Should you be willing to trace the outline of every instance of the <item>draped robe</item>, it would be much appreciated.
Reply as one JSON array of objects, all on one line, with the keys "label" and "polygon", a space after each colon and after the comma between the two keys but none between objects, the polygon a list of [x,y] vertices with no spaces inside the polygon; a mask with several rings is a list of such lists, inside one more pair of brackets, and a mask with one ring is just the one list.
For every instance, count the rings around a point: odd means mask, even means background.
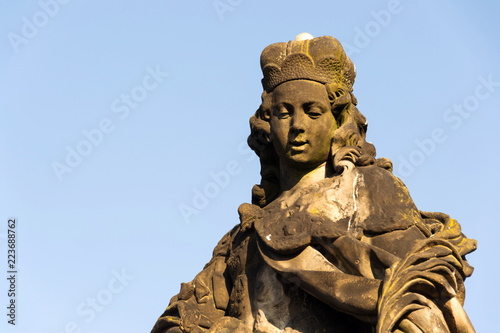
[{"label": "draped robe", "polygon": [[418,211],[403,183],[389,171],[374,165],[359,167],[350,164],[342,174],[327,178],[283,197],[279,197],[263,208],[245,203],[239,207],[240,223],[224,237],[215,248],[212,259],[191,283],[182,284],[180,293],[172,298],[169,305],[154,327],[151,333],[196,332],[318,333],[380,332],[475,332],[462,306],[465,298],[463,280],[473,273],[464,256],[476,248],[476,243],[463,235],[458,223],[445,214]]}]

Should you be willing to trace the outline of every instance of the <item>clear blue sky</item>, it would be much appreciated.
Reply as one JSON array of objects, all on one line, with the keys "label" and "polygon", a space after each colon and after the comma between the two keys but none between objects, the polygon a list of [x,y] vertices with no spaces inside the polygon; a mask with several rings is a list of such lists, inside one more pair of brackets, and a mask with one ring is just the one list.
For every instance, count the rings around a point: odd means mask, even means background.
[{"label": "clear blue sky", "polygon": [[201,0],[189,1],[126,1],[31,0],[19,2],[1,1],[0,26],[1,89],[0,150],[0,275],[7,275],[7,219],[17,217],[17,326],[7,325],[8,281],[0,278],[0,331],[5,332],[148,332],[184,280],[189,282],[210,258],[212,250],[223,234],[238,222],[237,206],[250,200],[251,186],[260,181],[258,161],[244,144],[249,131],[248,119],[261,102],[259,54],[270,43],[293,39],[300,32],[338,37],[356,65],[358,75],[354,90],[361,111],[369,120],[368,139],[376,145],[379,155],[393,159],[396,173],[403,178],[420,210],[444,212],[459,220],[466,235],[479,241],[479,249],[467,258],[476,270],[467,283],[466,308],[478,332],[491,332],[498,327],[497,247],[500,228],[496,209],[500,204],[499,150],[500,64],[499,22],[500,4],[496,1],[407,0],[342,2],[330,1]]}]

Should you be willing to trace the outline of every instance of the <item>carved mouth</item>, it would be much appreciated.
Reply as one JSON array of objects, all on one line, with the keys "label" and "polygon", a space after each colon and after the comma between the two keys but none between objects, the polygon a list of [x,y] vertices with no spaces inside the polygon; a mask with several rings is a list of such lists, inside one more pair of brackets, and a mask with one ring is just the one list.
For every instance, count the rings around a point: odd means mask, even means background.
[{"label": "carved mouth", "polygon": [[295,140],[290,142],[291,148],[291,150],[296,151],[303,151],[308,143],[308,142],[306,139],[305,141],[301,140]]},{"label": "carved mouth", "polygon": [[307,139],[306,141],[293,140],[295,141],[291,141],[290,144],[293,146],[297,147],[302,146],[308,143]]}]

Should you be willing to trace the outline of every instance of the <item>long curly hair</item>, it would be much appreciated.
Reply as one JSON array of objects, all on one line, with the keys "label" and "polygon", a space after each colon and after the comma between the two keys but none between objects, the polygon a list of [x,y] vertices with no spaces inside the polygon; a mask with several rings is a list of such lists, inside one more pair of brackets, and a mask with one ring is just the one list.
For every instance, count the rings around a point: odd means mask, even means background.
[{"label": "long curly hair", "polygon": [[[261,167],[261,184],[253,186],[252,193],[252,203],[262,207],[264,207],[278,196],[280,191],[280,169],[278,157],[270,139],[270,122],[272,103],[272,92],[268,92],[264,91],[261,97],[262,101],[260,106],[250,120],[251,133],[248,138],[248,144],[253,151],[259,156]],[[334,84],[325,84],[330,102],[331,107],[331,111],[337,123],[337,128],[334,133],[333,141],[331,151],[332,156],[341,148],[347,146],[354,146],[359,148],[362,154],[360,159],[364,165],[374,163],[376,152],[374,145],[366,141],[367,123],[366,119],[357,108],[357,100],[351,91],[346,91]],[[331,158],[326,163],[332,163]]]}]

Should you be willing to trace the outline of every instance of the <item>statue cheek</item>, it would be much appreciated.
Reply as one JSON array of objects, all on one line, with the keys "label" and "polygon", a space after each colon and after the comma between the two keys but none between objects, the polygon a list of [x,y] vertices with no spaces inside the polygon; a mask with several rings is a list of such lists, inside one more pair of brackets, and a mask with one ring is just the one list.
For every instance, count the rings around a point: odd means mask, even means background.
[{"label": "statue cheek", "polygon": [[275,124],[276,125],[271,124],[270,137],[270,141],[276,143],[282,144],[287,142],[288,140],[289,128],[288,128],[286,123],[281,123],[282,122]]}]

